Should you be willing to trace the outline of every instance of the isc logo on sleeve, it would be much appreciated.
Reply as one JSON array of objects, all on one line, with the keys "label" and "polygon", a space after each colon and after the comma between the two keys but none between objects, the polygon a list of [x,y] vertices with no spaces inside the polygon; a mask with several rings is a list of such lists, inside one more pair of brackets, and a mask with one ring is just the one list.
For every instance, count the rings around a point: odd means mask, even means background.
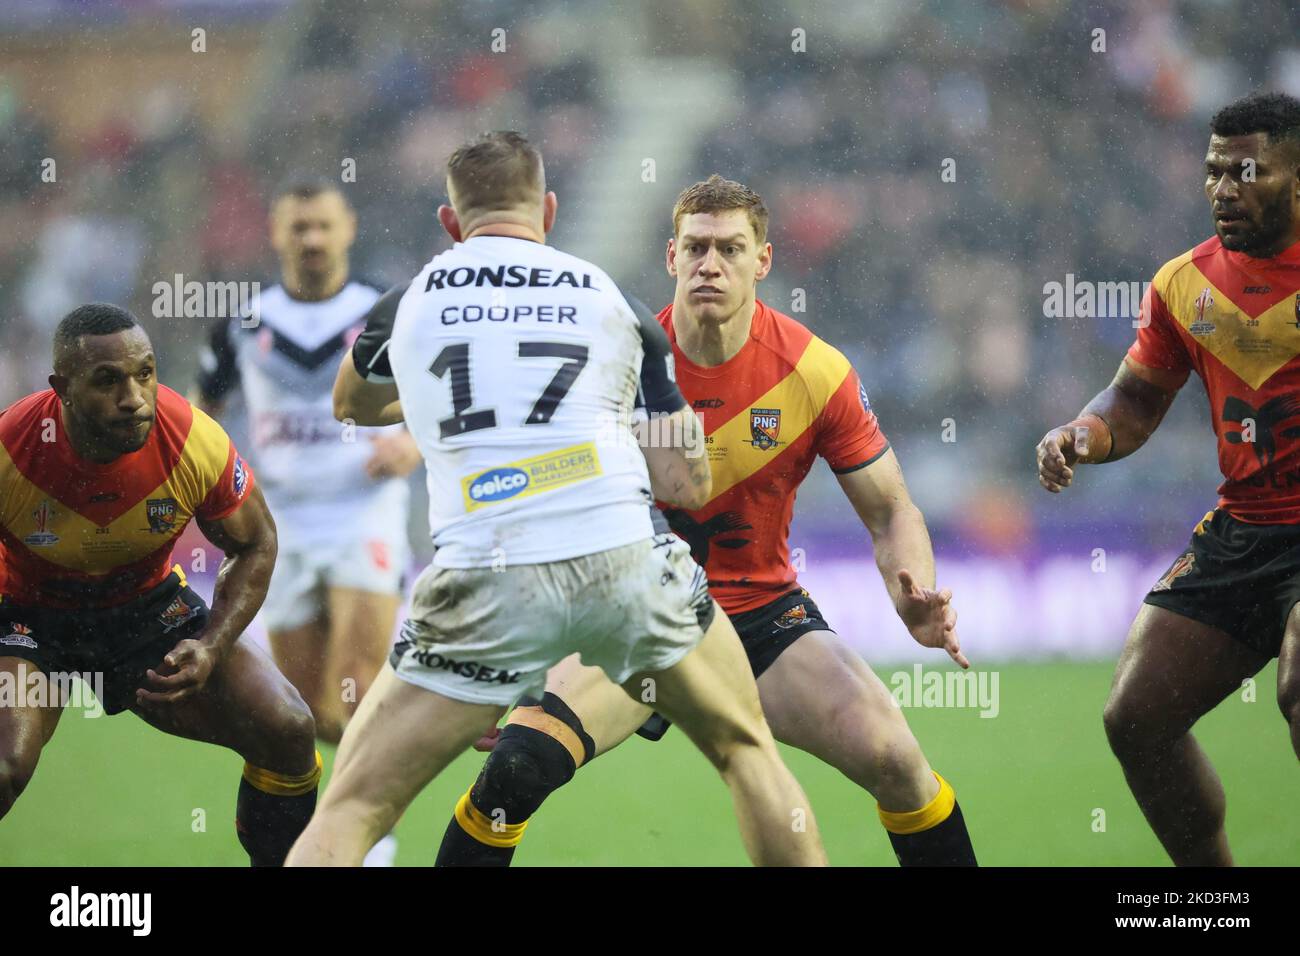
[{"label": "isc logo on sleeve", "polygon": [[502,501],[525,497],[600,475],[601,469],[595,446],[590,442],[472,474],[462,479],[463,502],[468,512]]}]

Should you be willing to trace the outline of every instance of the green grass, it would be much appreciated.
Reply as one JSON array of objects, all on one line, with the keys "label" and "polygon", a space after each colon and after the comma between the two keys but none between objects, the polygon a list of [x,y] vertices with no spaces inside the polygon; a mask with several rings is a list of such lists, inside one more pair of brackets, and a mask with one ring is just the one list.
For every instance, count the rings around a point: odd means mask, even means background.
[{"label": "green grass", "polygon": [[[1131,797],[1103,738],[1100,715],[1113,664],[1015,664],[1001,668],[1001,712],[985,720],[974,710],[907,709],[908,719],[932,764],[955,785],[982,863],[989,865],[1163,865],[1168,863]],[[244,865],[247,861],[232,831],[233,802],[242,761],[228,751],[163,736],[130,715],[89,720],[70,710],[46,751],[31,785],[0,827],[0,865]],[[723,785],[677,729],[656,745],[637,738],[586,768],[539,812],[517,857],[518,865],[738,865],[746,863]],[[1228,830],[1239,864],[1295,865],[1300,818],[1278,811],[1278,800],[1296,792],[1297,763],[1275,702],[1276,667],[1262,674],[1255,703],[1233,696],[1198,725],[1197,734],[1221,773],[1229,799]],[[894,865],[870,798],[830,768],[801,753],[786,751],[787,760],[809,794],[833,864]],[[483,756],[469,753],[424,792],[398,826],[400,865],[429,865],[453,805],[477,772]],[[1105,833],[1092,829],[1095,809],[1105,810]],[[206,812],[206,832],[194,832],[195,810]]]}]

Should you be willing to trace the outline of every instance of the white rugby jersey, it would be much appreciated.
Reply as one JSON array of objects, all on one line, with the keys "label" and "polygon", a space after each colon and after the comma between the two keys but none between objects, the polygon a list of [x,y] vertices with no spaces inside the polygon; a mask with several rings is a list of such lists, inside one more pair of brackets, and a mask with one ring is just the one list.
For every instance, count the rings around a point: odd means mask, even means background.
[{"label": "white rugby jersey", "polygon": [[277,284],[260,294],[257,324],[246,327],[240,316],[217,324],[200,358],[199,390],[207,401],[220,401],[236,388],[241,389],[248,409],[250,446],[246,451],[274,514],[293,511],[300,519],[283,528],[281,536],[302,537],[310,531],[305,524],[320,524],[316,538],[332,529],[342,534],[350,523],[347,515],[365,509],[373,514],[378,505],[397,510],[403,527],[410,491],[404,479],[371,480],[364,468],[372,453],[370,437],[389,429],[357,428],[349,435],[333,415],[332,388],[342,357],[364,327],[366,313],[380,297],[380,290],[364,282],[348,281],[338,293],[323,301],[299,301]]},{"label": "white rugby jersey", "polygon": [[357,372],[371,382],[396,382],[405,420],[426,460],[434,563],[449,568],[552,562],[617,547],[652,536],[651,495],[646,463],[629,423],[639,390],[651,411],[675,411],[686,405],[671,376],[671,349],[663,330],[644,306],[633,306],[599,267],[541,243],[508,237],[478,236],[433,258],[409,285],[391,290],[373,309],[352,351]]}]

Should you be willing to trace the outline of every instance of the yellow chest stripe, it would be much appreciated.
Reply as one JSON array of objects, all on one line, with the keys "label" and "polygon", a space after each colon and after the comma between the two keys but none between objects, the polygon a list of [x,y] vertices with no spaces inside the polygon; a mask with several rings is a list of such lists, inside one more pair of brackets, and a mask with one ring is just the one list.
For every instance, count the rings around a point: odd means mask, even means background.
[{"label": "yellow chest stripe", "polygon": [[[1271,376],[1300,352],[1300,330],[1296,326],[1295,297],[1289,296],[1257,316],[1252,316],[1242,310],[1218,287],[1194,267],[1178,271],[1164,296],[1169,313],[1201,345],[1253,389],[1257,389]],[[1213,301],[1202,310],[1198,310],[1198,300],[1207,288]]]},{"label": "yellow chest stripe", "polygon": [[[831,397],[843,382],[850,369],[847,358],[815,336],[809,343],[795,368],[778,383],[708,435],[707,447],[713,479],[712,500],[724,494],[768,464],[802,436],[815,421]],[[755,408],[778,411],[780,417],[775,446],[764,448],[754,441],[752,418]]]}]

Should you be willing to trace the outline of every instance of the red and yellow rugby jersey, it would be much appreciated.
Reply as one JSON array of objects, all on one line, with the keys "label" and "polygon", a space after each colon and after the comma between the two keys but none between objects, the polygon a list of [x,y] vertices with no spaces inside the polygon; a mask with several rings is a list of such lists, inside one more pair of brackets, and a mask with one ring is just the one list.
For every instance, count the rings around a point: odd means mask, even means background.
[{"label": "red and yellow rugby jersey", "polygon": [[770,602],[796,586],[796,574],[790,563],[788,535],[797,490],[819,454],[838,474],[856,470],[878,459],[889,447],[868,404],[865,390],[846,358],[799,323],[757,301],[749,339],[737,354],[718,367],[701,367],[691,362],[678,347],[670,304],[657,316],[672,341],[678,386],[703,422],[713,482],[711,500],[698,511],[664,508],[673,530],[690,544],[695,560],[705,568],[712,594],[729,615],[744,612]]},{"label": "red and yellow rugby jersey", "polygon": [[221,427],[176,392],[159,385],[155,421],[143,448],[102,465],[77,457],[63,429],[59,400],[53,389],[33,394],[0,411],[0,600],[16,604],[66,608],[107,607],[126,603],[162,582],[169,572],[172,545],[193,517],[216,521],[234,512],[252,491],[254,476]]},{"label": "red and yellow rugby jersey", "polygon": [[1144,367],[1187,373],[1194,369],[1205,383],[1224,481],[1219,487],[1219,506],[1244,522],[1300,524],[1300,243],[1271,259],[1258,259],[1225,249],[1216,235],[1160,268],[1143,300],[1139,330],[1127,358]]}]

